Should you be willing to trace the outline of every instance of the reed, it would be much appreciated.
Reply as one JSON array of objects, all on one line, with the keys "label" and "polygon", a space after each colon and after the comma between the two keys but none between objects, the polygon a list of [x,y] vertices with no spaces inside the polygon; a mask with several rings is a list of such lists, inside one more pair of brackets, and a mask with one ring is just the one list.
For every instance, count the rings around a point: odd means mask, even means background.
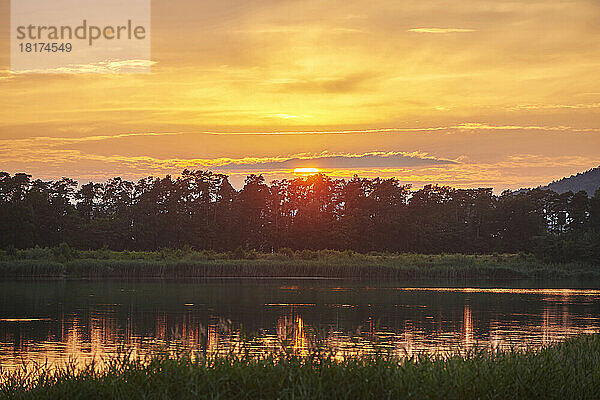
[{"label": "reed", "polygon": [[444,357],[422,356],[400,359],[383,355],[337,359],[330,354],[313,354],[306,357],[293,356],[252,358],[243,355],[212,358],[160,355],[145,359],[117,357],[109,361],[107,368],[99,369],[92,364],[80,369],[68,365],[60,368],[45,366],[24,366],[21,370],[3,373],[0,377],[0,397],[7,399],[230,399],[274,399],[278,398],[303,399],[379,399],[388,398],[443,399],[595,399],[600,391],[600,335],[583,335],[539,350],[521,351],[471,352],[467,354]]},{"label": "reed", "polygon": [[600,278],[600,267],[591,264],[577,263],[543,263],[528,254],[502,254],[482,255],[448,254],[429,255],[404,253],[374,253],[362,254],[349,251],[336,251],[330,250],[312,251],[308,250],[296,251],[285,249],[275,253],[262,253],[240,250],[225,252],[163,249],[159,251],[119,251],[101,250],[81,251],[60,247],[56,249],[41,248],[14,251],[11,255],[0,251],[0,278],[31,277],[52,277],[97,278],[113,277],[134,278],[229,277],[316,277],[362,279],[452,278]]}]

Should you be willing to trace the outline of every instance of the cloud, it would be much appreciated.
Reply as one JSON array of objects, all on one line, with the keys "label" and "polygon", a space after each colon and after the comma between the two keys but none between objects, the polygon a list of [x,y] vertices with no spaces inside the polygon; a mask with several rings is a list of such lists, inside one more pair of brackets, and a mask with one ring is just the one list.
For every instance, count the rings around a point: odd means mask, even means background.
[{"label": "cloud", "polygon": [[97,171],[98,176],[110,176],[114,171],[119,174],[143,176],[150,174],[162,175],[167,174],[175,174],[186,168],[195,169],[208,169],[237,175],[253,172],[259,172],[268,174],[287,173],[298,167],[316,167],[325,171],[340,170],[347,170],[415,168],[430,166],[456,164],[454,160],[438,158],[423,152],[387,152],[379,151],[356,154],[352,153],[334,153],[324,152],[315,154],[305,153],[293,154],[286,157],[194,158],[164,158],[145,155],[134,155],[130,156],[114,154],[103,155],[68,147],[72,144],[138,136],[163,136],[155,133],[140,134],[130,133],[110,136],[94,136],[79,138],[54,138],[42,137],[27,139],[0,141],[0,168],[13,171],[24,170],[31,172],[44,169],[45,173],[63,174],[55,171],[74,171],[82,169],[89,171]]},{"label": "cloud", "polygon": [[156,61],[144,60],[111,60],[102,62],[83,64],[73,64],[62,67],[33,69],[13,72],[16,75],[35,73],[54,74],[75,74],[82,73],[86,74],[90,73],[107,74],[115,74],[149,72],[151,66],[157,63]]},{"label": "cloud", "polygon": [[461,33],[474,32],[477,30],[465,28],[445,28],[425,27],[419,28],[414,28],[407,30],[407,32],[424,33],[438,34],[453,33]]},{"label": "cloud", "polygon": [[256,159],[256,162],[248,163],[243,160],[232,160],[231,163],[218,167],[219,170],[246,170],[250,171],[291,170],[296,168],[309,167],[314,167],[323,169],[387,168],[412,167],[430,165],[455,164],[455,161],[443,159],[439,159],[424,153],[415,152],[411,153],[403,152],[371,152],[362,154],[334,154],[324,153],[317,155],[306,155],[273,160],[271,159]]},{"label": "cloud", "polygon": [[[101,181],[113,176],[136,179],[146,176],[178,175],[184,168],[210,170],[228,174],[239,188],[248,173],[261,173],[269,180],[290,177],[294,168],[315,167],[334,177],[345,178],[358,174],[365,177],[394,177],[417,186],[426,183],[448,184],[459,187],[485,186],[497,189],[537,186],[599,164],[600,160],[593,151],[599,129],[562,126],[466,122],[462,123],[418,128],[384,128],[320,131],[290,131],[283,134],[297,136],[275,137],[241,137],[239,132],[222,132],[214,136],[199,132],[126,132],[118,134],[99,134],[77,137],[40,137],[0,140],[0,170],[11,172],[26,172],[43,179],[55,179],[61,176],[69,176],[81,181],[88,180]],[[549,143],[535,139],[547,136],[553,138],[560,150],[547,150]],[[564,146],[560,141],[566,136],[571,139],[576,136],[590,144],[586,147],[566,139]],[[501,142],[507,137],[516,144],[507,147]],[[364,148],[366,138],[370,147],[381,151],[370,151]],[[286,147],[279,145],[289,140],[297,145]],[[339,136],[319,137],[325,132],[330,135],[350,135],[346,137]],[[255,135],[261,132],[242,132],[241,135]],[[239,143],[256,143],[247,148]],[[204,148],[218,148],[212,154]],[[320,152],[326,145],[330,152]],[[313,142],[322,143],[318,146],[308,145]],[[393,151],[399,148],[409,151]],[[458,144],[450,147],[455,140]]]},{"label": "cloud", "polygon": [[147,137],[168,136],[179,135],[182,133],[176,132],[136,132],[132,133],[124,133],[112,135],[99,135],[76,137],[55,137],[39,136],[22,139],[6,139],[0,140],[0,143],[8,149],[12,146],[17,148],[32,147],[55,147],[75,143],[92,142],[105,140],[118,139],[132,137]]},{"label": "cloud", "polygon": [[0,81],[12,79],[13,75],[10,70],[6,69],[0,69]]},{"label": "cloud", "polygon": [[276,114],[268,115],[273,118],[290,119],[298,118],[300,116],[296,115],[292,115],[288,114],[278,113],[279,114]]},{"label": "cloud", "polygon": [[[571,132],[599,132],[600,128],[579,128],[559,125],[555,126],[543,125],[494,125],[486,123],[476,122],[466,122],[455,125],[422,127],[388,127],[365,129],[316,130],[280,131],[224,131],[220,132],[216,131],[203,131],[198,133],[213,135],[307,135],[311,134],[316,135],[330,135],[363,134],[399,133],[440,132],[473,131],[544,131]],[[276,114],[278,117],[282,114]]]},{"label": "cloud", "polygon": [[586,109],[595,109],[600,108],[600,101],[595,103],[589,103],[567,104],[535,104],[525,105],[509,106],[505,108],[510,111],[529,110],[542,110],[565,109],[569,110]]},{"label": "cloud", "polygon": [[[93,154],[79,150],[64,148],[64,144],[78,142],[53,141],[48,138],[37,138],[36,140],[0,141],[0,170],[31,173],[35,178],[52,179],[62,176],[68,176],[83,182],[87,180],[102,181],[115,175],[134,180],[147,176],[177,175],[185,168],[210,170],[227,174],[238,188],[242,187],[244,178],[248,173],[261,173],[268,179],[290,178],[293,169],[303,167],[316,167],[324,171],[327,175],[338,178],[348,178],[356,174],[363,177],[395,177],[404,183],[412,183],[416,188],[428,183],[448,184],[457,187],[494,187],[497,192],[507,188],[534,187],[600,164],[600,159],[595,155],[587,156],[550,156],[528,152],[508,154],[495,161],[483,161],[464,156],[451,159],[437,157],[425,152],[305,153],[294,154],[286,157],[192,158],[173,158],[138,155],[134,156]],[[95,136],[92,140],[102,140],[103,136]]]},{"label": "cloud", "polygon": [[598,132],[600,128],[577,128],[569,126],[554,126],[532,125],[491,125],[484,123],[463,123],[451,128],[462,130],[498,130],[505,131],[510,130],[512,131],[516,130],[527,131],[547,131],[570,132]]},{"label": "cloud", "polygon": [[272,80],[265,83],[271,84],[281,91],[288,92],[306,92],[329,93],[346,93],[356,91],[366,86],[368,82],[372,81],[376,77],[371,73],[357,73],[339,77],[317,77],[292,79]]},{"label": "cloud", "polygon": [[177,133],[166,132],[164,133],[147,132],[143,133],[125,133],[113,135],[100,135],[69,138],[65,137],[37,137],[22,139],[8,139],[0,140],[0,168],[14,169],[10,165],[21,164],[63,166],[67,166],[80,161],[100,161],[113,162],[119,158],[113,157],[105,157],[89,153],[85,153],[78,149],[68,148],[69,145],[92,142],[97,142],[105,140],[126,138],[131,137],[146,137],[180,135]]}]

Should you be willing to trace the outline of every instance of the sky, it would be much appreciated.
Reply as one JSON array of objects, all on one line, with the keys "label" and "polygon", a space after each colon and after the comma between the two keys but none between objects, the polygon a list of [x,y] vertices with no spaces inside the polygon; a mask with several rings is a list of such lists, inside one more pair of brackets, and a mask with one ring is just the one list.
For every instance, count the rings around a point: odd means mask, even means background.
[{"label": "sky", "polygon": [[152,0],[152,65],[151,74],[18,74],[10,72],[10,12],[7,0],[0,0],[0,171],[27,172],[36,178],[55,179],[66,175],[84,183],[119,176],[129,179],[180,173],[184,168],[205,169],[227,173],[238,188],[248,173],[261,173],[268,180],[293,177],[295,167],[315,167],[334,177],[393,177],[417,187],[430,183],[467,187],[492,187],[497,191],[540,185],[600,165],[600,5],[599,1],[497,0],[407,1],[353,0]]}]

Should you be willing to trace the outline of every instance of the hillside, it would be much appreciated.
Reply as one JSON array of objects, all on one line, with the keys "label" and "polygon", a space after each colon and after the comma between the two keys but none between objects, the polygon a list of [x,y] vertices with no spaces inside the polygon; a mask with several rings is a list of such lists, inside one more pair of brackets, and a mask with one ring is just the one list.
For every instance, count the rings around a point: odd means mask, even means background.
[{"label": "hillside", "polygon": [[573,175],[567,178],[563,178],[557,181],[555,181],[542,188],[545,189],[550,189],[558,193],[562,193],[570,191],[574,192],[574,193],[582,190],[587,192],[589,196],[593,196],[595,192],[600,186],[600,166],[584,172]]}]

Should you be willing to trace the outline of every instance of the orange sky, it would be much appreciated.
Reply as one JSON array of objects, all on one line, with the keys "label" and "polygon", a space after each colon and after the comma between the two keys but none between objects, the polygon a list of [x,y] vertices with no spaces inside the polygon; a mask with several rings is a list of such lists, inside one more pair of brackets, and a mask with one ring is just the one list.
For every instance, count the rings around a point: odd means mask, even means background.
[{"label": "orange sky", "polygon": [[499,189],[533,186],[600,165],[600,23],[600,5],[597,1],[493,0],[415,1],[232,0],[228,1],[154,0],[152,12],[152,73],[147,75],[69,74],[14,74],[9,72],[9,12],[6,0],[1,2],[0,55],[0,169],[13,173],[23,171],[45,179],[70,176],[80,180],[103,180],[117,175],[132,179],[148,175],[176,174],[184,168],[207,168],[229,173],[238,186],[248,172],[261,172],[269,179],[287,177],[295,167],[319,167],[336,176],[393,176],[417,186],[429,181],[463,187],[484,186]]}]

